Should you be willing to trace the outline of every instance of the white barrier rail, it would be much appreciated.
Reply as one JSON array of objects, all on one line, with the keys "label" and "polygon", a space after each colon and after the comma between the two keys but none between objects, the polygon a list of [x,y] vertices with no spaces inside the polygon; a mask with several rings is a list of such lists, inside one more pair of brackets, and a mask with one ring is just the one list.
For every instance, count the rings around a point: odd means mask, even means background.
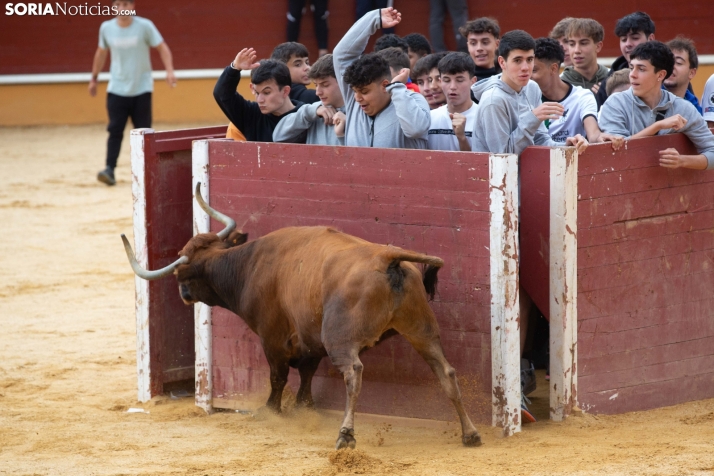
[{"label": "white barrier rail", "polygon": [[[88,83],[91,78],[91,73],[83,73],[32,74],[0,75],[0,85],[42,84],[73,83]],[[175,75],[177,79],[217,79],[224,69],[190,69],[185,70],[176,70]],[[152,78],[155,80],[166,80],[166,71],[152,71]],[[99,82],[109,82],[110,73],[106,72],[101,72],[98,78]],[[249,77],[250,71],[241,71],[241,77]]]},{"label": "white barrier rail", "polygon": [[[89,82],[92,73],[86,72],[81,73],[26,74],[8,75],[0,75],[0,85],[37,84],[70,83],[78,83]],[[195,69],[175,70],[176,79],[217,79],[223,71],[222,67],[217,69]],[[714,54],[710,55],[699,55],[698,57],[700,66],[707,65],[714,65]],[[598,58],[598,63],[608,67],[615,61],[615,57]],[[164,80],[166,77],[166,71],[153,71],[151,77],[155,80]],[[98,82],[107,82],[109,79],[109,72],[102,72],[98,78]],[[241,77],[249,77],[249,71],[241,71]]]}]

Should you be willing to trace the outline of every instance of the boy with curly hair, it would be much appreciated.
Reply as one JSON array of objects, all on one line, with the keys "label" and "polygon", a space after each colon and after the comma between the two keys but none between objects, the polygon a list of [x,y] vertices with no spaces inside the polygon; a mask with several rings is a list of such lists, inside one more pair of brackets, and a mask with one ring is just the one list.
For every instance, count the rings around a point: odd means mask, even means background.
[{"label": "boy with curly hair", "polygon": [[429,106],[422,95],[408,90],[405,85],[409,72],[408,68],[403,68],[396,77],[392,77],[388,62],[377,53],[362,55],[372,34],[382,28],[390,28],[401,22],[401,13],[390,7],[369,12],[353,25],[335,48],[333,53],[334,69],[345,101],[346,121],[344,136],[345,146],[427,149],[427,134],[430,124]]}]

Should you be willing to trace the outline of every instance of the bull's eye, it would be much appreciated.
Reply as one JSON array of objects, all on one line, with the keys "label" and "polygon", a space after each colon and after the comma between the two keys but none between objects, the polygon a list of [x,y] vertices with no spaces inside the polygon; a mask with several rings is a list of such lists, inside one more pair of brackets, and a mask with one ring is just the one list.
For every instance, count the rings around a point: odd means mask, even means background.
[{"label": "bull's eye", "polygon": [[181,298],[186,302],[192,302],[193,300],[191,296],[191,294],[188,288],[189,287],[184,284],[180,284],[179,286],[179,290]]}]

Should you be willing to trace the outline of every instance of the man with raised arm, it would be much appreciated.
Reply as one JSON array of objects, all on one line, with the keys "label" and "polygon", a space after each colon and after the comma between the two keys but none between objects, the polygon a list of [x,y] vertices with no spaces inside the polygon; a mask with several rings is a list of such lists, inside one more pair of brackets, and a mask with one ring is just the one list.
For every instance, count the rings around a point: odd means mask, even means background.
[{"label": "man with raised arm", "polygon": [[335,48],[333,52],[334,69],[345,103],[346,124],[344,134],[345,146],[427,149],[427,134],[430,124],[429,106],[421,94],[408,90],[404,83],[409,74],[409,69],[403,69],[396,77],[392,78],[388,63],[376,53],[362,55],[370,38],[378,29],[395,27],[401,20],[401,13],[390,7],[369,12],[354,24]]},{"label": "man with raised arm", "polygon": [[[274,129],[283,116],[296,112],[303,103],[289,98],[291,79],[290,71],[284,63],[274,60],[263,60],[258,64],[256,51],[251,48],[244,48],[236,56],[232,63],[223,71],[214,88],[214,98],[226,116],[244,135],[247,141],[272,142]],[[251,88],[256,98],[255,102],[246,100],[236,91],[240,80],[242,70],[251,70]]]}]

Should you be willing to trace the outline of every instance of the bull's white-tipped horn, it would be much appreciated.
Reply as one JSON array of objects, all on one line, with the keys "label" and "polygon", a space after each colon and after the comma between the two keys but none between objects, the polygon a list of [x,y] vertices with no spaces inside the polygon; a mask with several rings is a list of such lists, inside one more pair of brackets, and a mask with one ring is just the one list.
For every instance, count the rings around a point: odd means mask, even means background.
[{"label": "bull's white-tipped horn", "polygon": [[199,205],[209,216],[222,223],[227,226],[217,234],[220,239],[223,240],[236,228],[236,222],[231,218],[211,208],[203,199],[200,192],[201,183],[197,182],[195,190],[195,198]]},{"label": "bull's white-tipped horn", "polygon": [[171,264],[159,270],[151,271],[146,270],[140,266],[136,259],[128,240],[124,234],[120,234],[123,241],[126,253],[132,268],[136,275],[146,280],[153,280],[161,278],[170,274],[180,265],[183,264],[188,263],[188,257],[183,256]]}]

